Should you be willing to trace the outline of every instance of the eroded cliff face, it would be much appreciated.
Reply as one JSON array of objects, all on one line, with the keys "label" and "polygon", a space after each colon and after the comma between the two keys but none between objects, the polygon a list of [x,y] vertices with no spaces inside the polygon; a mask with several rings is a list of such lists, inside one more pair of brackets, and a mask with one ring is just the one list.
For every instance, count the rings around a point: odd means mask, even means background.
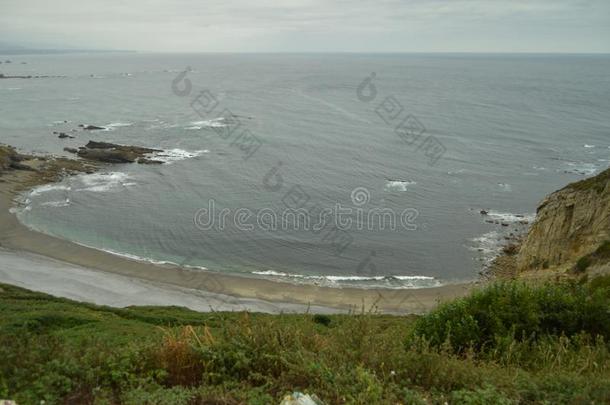
[{"label": "eroded cliff face", "polygon": [[537,209],[537,217],[521,247],[516,261],[519,272],[552,268],[570,269],[580,258],[593,252],[605,241],[610,240],[610,169],[607,170],[594,177],[571,184],[545,198]]}]

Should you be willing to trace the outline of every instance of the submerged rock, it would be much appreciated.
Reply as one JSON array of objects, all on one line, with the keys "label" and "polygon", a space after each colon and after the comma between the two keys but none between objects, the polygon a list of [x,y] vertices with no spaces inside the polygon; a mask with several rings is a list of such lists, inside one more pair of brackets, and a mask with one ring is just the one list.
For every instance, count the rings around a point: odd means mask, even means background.
[{"label": "submerged rock", "polygon": [[76,154],[78,151],[79,150],[75,148],[65,147],[63,150],[70,153]]}]

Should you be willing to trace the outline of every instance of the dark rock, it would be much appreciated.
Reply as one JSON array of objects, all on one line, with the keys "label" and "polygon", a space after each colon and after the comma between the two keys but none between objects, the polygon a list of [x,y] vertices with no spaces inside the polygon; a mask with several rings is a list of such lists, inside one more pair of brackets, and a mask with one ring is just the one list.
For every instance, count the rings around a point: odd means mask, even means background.
[{"label": "dark rock", "polygon": [[91,149],[115,149],[125,151],[133,152],[139,154],[146,154],[156,152],[160,152],[163,150],[141,147],[116,144],[104,142],[89,141],[85,146],[86,148]]},{"label": "dark rock", "polygon": [[484,210],[481,210],[480,213],[482,215],[488,215],[488,211]]},{"label": "dark rock", "polygon": [[503,252],[507,255],[514,255],[518,253],[519,251],[519,246],[516,244],[512,244],[508,245],[503,248]]},{"label": "dark rock", "polygon": [[29,166],[25,165],[21,163],[16,162],[12,162],[9,166],[11,169],[18,170],[32,171],[36,171],[35,169]]},{"label": "dark rock", "polygon": [[137,162],[137,163],[142,164],[163,164],[164,162],[159,160],[155,160],[146,158],[139,158]]},{"label": "dark rock", "polygon": [[138,155],[132,152],[110,149],[92,149],[85,148],[77,150],[77,155],[82,158],[106,163],[133,163],[138,157]]},{"label": "dark rock", "polygon": [[70,153],[76,154],[79,151],[75,148],[65,147],[63,150]]},{"label": "dark rock", "polygon": [[80,126],[85,130],[103,130],[107,129],[105,127],[101,127],[93,125],[78,125]]},{"label": "dark rock", "polygon": [[57,131],[53,131],[53,134],[58,134],[58,132]]},{"label": "dark rock", "polygon": [[485,220],[486,224],[487,223],[493,224],[495,222],[492,220]]},{"label": "dark rock", "polygon": [[507,227],[510,225],[507,223],[501,223],[502,226]]},{"label": "dark rock", "polygon": [[11,170],[24,170],[33,171],[34,169],[29,166],[22,164],[21,162],[31,157],[17,153],[13,147],[5,145],[0,145],[0,176],[4,171]]},{"label": "dark rock", "polygon": [[162,162],[146,158],[145,155],[155,152],[160,152],[160,150],[135,146],[131,146],[115,144],[104,142],[89,141],[85,147],[78,148],[77,155],[82,158],[107,163],[132,163],[136,161],[140,163],[157,164],[164,163]]},{"label": "dark rock", "polygon": [[61,132],[60,132],[58,136],[58,138],[62,139],[69,138],[73,138],[75,137],[65,134],[67,133]]}]

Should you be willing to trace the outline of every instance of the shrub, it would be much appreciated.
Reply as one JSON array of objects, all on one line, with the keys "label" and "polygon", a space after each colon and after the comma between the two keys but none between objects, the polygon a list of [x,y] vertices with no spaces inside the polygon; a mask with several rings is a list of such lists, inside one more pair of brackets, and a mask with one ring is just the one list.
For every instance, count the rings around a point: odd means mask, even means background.
[{"label": "shrub", "polygon": [[516,402],[506,397],[500,393],[492,386],[486,386],[485,388],[481,388],[474,390],[464,390],[454,391],[451,396],[452,403],[464,405],[509,405],[516,404]]},{"label": "shrub", "polygon": [[610,318],[607,295],[602,291],[593,291],[587,286],[574,283],[564,283],[532,287],[517,282],[496,284],[475,292],[471,296],[447,303],[417,321],[413,333],[426,339],[433,345],[440,346],[447,342],[455,352],[462,352],[471,347],[477,350],[497,347],[499,340],[509,338],[521,341],[548,335],[558,336],[563,335],[570,336],[584,332],[593,335],[600,335],[607,339],[610,335]]},{"label": "shrub", "polygon": [[586,270],[592,263],[592,259],[588,256],[584,256],[579,259],[576,264],[574,268],[574,271],[578,273],[582,273],[586,271]]},{"label": "shrub", "polygon": [[578,273],[582,273],[588,268],[592,265],[597,264],[604,264],[610,261],[610,241],[606,240],[593,252],[587,255],[580,258],[575,265],[573,270]]},{"label": "shrub", "polygon": [[331,318],[329,316],[320,314],[316,314],[315,316],[314,314],[313,320],[314,322],[325,326],[329,326],[331,322]]}]

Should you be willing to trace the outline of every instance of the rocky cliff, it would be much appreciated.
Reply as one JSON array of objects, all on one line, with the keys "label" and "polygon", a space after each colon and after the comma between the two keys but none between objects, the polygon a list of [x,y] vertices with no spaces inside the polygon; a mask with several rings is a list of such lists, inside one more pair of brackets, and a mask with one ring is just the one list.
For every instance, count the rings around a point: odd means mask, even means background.
[{"label": "rocky cliff", "polygon": [[14,148],[6,145],[0,145],[0,176],[4,171],[13,170],[19,170],[28,169],[30,168],[20,163],[31,157],[17,153]]},{"label": "rocky cliff", "polygon": [[605,264],[599,261],[606,258],[600,252],[604,253],[610,239],[610,169],[607,170],[594,177],[570,184],[564,188],[551,194],[544,199],[537,210],[537,217],[522,245],[516,259],[517,272],[523,272],[531,270],[555,269],[568,270],[576,268],[578,264],[589,257],[596,259],[595,264]]}]

